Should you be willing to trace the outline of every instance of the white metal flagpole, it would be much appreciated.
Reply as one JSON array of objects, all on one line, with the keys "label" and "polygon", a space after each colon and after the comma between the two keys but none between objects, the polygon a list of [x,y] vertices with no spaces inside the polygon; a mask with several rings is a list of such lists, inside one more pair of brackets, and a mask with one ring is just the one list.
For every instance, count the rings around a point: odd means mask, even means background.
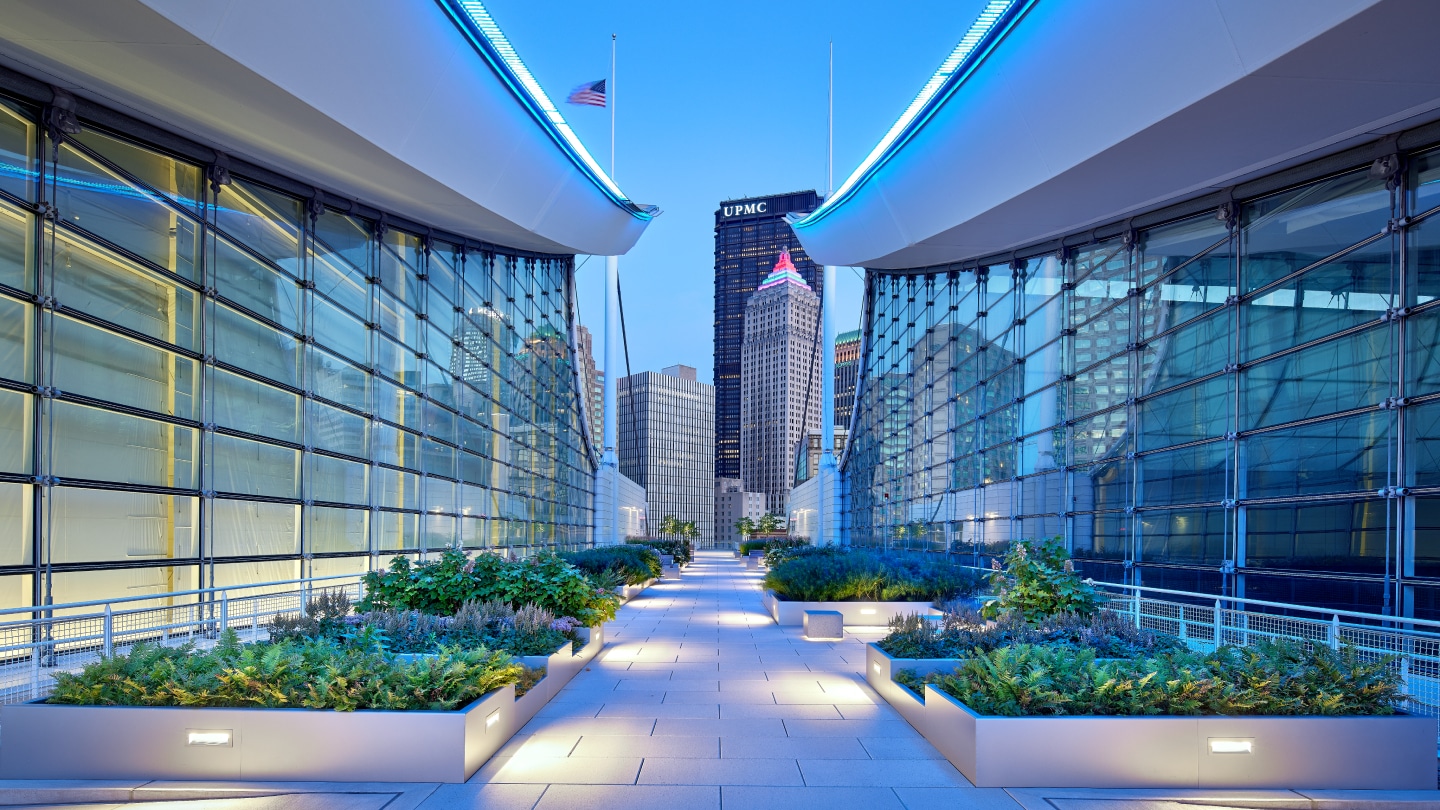
[{"label": "white metal flagpole", "polygon": [[[821,317],[822,321],[822,351],[821,412],[822,452],[817,472],[819,495],[816,545],[839,544],[838,484],[838,470],[835,452],[834,395],[835,323],[837,267],[826,264],[823,268]],[[833,77],[833,39],[830,43],[827,108],[827,174],[826,199],[833,193],[833,102],[834,98]]]},{"label": "white metal flagpole", "polygon": [[[618,418],[617,397],[617,383],[622,366],[618,266],[618,256],[606,256],[605,380],[603,394],[604,426],[604,451],[602,467],[608,480],[609,498],[608,532],[600,539],[607,544],[620,544],[625,541],[619,522]],[[606,103],[611,113],[610,174],[612,182],[615,176],[615,69],[616,35],[612,33],[612,54],[610,79],[606,88]]]}]

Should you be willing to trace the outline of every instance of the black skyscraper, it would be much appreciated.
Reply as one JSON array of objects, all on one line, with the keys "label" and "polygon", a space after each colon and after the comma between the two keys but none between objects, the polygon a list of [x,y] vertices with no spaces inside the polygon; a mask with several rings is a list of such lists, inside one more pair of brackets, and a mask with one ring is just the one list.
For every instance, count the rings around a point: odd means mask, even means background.
[{"label": "black skyscraper", "polygon": [[809,258],[785,220],[786,213],[813,211],[823,198],[814,190],[722,202],[716,212],[715,239],[714,372],[715,394],[715,474],[717,478],[740,478],[741,356],[745,307],[751,295],[774,266],[781,250],[789,250],[794,266],[818,296],[822,291],[820,270]]}]

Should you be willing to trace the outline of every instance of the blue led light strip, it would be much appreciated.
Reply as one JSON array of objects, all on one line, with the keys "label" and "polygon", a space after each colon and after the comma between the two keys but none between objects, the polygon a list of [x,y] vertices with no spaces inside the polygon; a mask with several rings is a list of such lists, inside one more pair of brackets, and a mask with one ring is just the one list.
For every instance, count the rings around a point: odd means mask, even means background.
[{"label": "blue led light strip", "polygon": [[526,66],[480,0],[436,0],[476,48],[567,156],[615,202],[638,219],[650,220],[657,211],[652,207],[641,207],[630,201],[594,159]]},{"label": "blue led light strip", "polygon": [[1037,0],[990,0],[957,45],[882,139],[836,191],[815,211],[790,223],[797,228],[807,227],[820,220],[851,195],[894,155],[895,151],[912,137],[963,80],[978,61],[999,39],[1004,30]]}]

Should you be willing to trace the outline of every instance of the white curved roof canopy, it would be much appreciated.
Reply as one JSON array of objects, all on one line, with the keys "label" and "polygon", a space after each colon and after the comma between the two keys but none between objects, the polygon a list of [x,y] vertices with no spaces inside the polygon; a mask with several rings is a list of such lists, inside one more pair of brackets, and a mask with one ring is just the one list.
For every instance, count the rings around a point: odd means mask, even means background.
[{"label": "white curved roof canopy", "polygon": [[430,0],[9,0],[0,23],[0,58],[26,73],[279,173],[434,227],[505,246],[545,252],[614,255],[628,252],[647,225],[652,213],[625,200],[603,175],[590,172],[535,111],[534,99],[495,69],[444,6]]},{"label": "white curved roof canopy", "polygon": [[1440,51],[1432,42],[1440,26],[1440,3],[1431,0],[1249,0],[1035,0],[993,44],[915,131],[854,182],[854,189],[793,224],[801,242],[817,263],[888,269],[925,267],[1003,252],[1164,206],[1440,117]]}]

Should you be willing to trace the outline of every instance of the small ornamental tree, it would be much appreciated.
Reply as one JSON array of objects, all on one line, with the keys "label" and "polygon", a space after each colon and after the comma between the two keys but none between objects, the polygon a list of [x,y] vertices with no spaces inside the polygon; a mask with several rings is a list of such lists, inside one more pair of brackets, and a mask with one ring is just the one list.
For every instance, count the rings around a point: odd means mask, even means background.
[{"label": "small ornamental tree", "polygon": [[749,535],[757,531],[757,523],[747,515],[734,523],[734,528],[742,535],[742,542],[749,539]]},{"label": "small ornamental tree", "polygon": [[1072,614],[1089,617],[1098,610],[1101,598],[1094,588],[1076,572],[1061,539],[1057,537],[1040,541],[1019,541],[1007,552],[1003,570],[998,561],[992,562],[991,586],[997,589],[998,598],[988,601],[981,610],[984,618],[993,619],[1017,613],[1026,623],[1035,624],[1050,616]]},{"label": "small ornamental tree", "polygon": [[785,529],[785,520],[777,514],[772,512],[768,512],[760,518],[757,526],[759,533],[774,533]]}]

